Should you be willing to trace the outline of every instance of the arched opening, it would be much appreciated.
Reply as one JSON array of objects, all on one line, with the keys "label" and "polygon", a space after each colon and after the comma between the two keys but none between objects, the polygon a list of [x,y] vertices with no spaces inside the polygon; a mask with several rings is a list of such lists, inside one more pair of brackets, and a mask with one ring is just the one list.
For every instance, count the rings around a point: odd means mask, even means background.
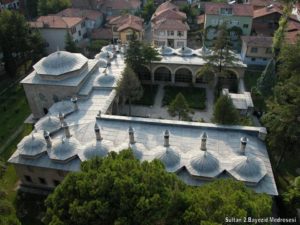
[{"label": "arched opening", "polygon": [[164,67],[160,67],[156,69],[154,73],[155,82],[156,81],[171,81],[171,72],[168,68]]},{"label": "arched opening", "polygon": [[150,81],[151,79],[151,74],[150,70],[146,67],[145,66],[141,66],[141,67],[137,75],[138,75],[138,76],[141,81]]},{"label": "arched opening", "polygon": [[48,109],[47,108],[43,108],[43,111],[46,116],[48,113]]},{"label": "arched opening", "polygon": [[188,83],[192,83],[192,77],[193,79],[192,73],[189,69],[185,68],[182,68],[178,69],[175,73],[175,82],[181,82]]},{"label": "arched opening", "polygon": [[233,71],[229,70],[225,70],[227,71],[224,71],[223,75],[219,77],[219,84],[217,85],[221,85],[218,87],[230,89],[228,90],[233,93],[237,93],[238,91],[238,79],[237,74]]}]

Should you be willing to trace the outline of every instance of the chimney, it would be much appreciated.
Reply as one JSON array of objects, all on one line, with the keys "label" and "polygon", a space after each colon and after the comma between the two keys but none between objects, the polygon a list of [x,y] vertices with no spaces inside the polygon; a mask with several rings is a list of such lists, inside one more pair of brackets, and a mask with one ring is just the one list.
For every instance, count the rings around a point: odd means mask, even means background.
[{"label": "chimney", "polygon": [[129,133],[129,142],[130,144],[134,144],[135,143],[134,132],[133,128],[130,126],[128,131]]},{"label": "chimney", "polygon": [[62,125],[62,127],[64,130],[66,138],[70,138],[71,136],[69,129],[69,128],[68,124],[64,121]]},{"label": "chimney", "polygon": [[100,129],[98,125],[97,124],[96,122],[94,129],[96,135],[96,139],[97,141],[101,141],[103,138],[101,136]]},{"label": "chimney", "polygon": [[170,146],[169,141],[169,132],[167,129],[164,133],[164,145],[165,147],[169,147]]},{"label": "chimney", "polygon": [[50,133],[44,130],[44,134],[43,132],[44,138],[47,144],[47,148],[50,148],[52,145],[51,139],[49,134]]},{"label": "chimney", "polygon": [[242,153],[245,153],[245,151],[248,140],[246,137],[242,137],[240,140],[240,149]]},{"label": "chimney", "polygon": [[59,114],[59,119],[62,125],[64,122],[64,116],[60,111]]},{"label": "chimney", "polygon": [[74,110],[77,111],[78,109],[78,103],[77,105],[78,98],[75,96],[74,95],[71,99],[71,101],[74,105]]},{"label": "chimney", "polygon": [[206,132],[202,132],[204,133],[201,135],[201,145],[200,149],[204,151],[206,151],[207,150],[206,145],[207,140],[207,136]]},{"label": "chimney", "polygon": [[258,136],[260,140],[265,141],[267,133],[267,131],[265,127],[261,127],[259,130]]},{"label": "chimney", "polygon": [[100,109],[97,115],[97,117],[101,118],[101,111]]}]

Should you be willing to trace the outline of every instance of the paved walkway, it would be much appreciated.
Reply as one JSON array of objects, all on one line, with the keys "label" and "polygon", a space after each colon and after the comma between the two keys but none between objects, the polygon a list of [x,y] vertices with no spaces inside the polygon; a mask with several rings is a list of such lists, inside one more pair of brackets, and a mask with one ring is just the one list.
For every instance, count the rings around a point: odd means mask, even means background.
[{"label": "paved walkway", "polygon": [[[160,84],[158,88],[157,94],[155,98],[154,105],[152,106],[142,106],[132,105],[132,116],[140,117],[155,118],[161,119],[178,120],[178,118],[176,117],[171,117],[168,112],[166,107],[162,107],[162,101],[164,94],[164,84]],[[191,115],[193,121],[199,121],[203,119],[204,119],[205,122],[210,122],[212,115],[213,111],[214,95],[213,90],[209,89],[206,85],[195,85],[198,87],[205,87],[206,89],[206,95],[207,99],[206,104],[206,109],[204,110],[194,110],[195,114]],[[120,114],[123,115],[128,115],[128,105],[124,105],[126,106],[120,107]]]}]

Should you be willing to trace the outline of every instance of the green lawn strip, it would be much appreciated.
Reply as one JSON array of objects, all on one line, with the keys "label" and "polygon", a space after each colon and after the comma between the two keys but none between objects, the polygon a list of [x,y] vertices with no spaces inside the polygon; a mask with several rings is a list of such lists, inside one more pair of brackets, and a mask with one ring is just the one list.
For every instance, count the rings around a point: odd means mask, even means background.
[{"label": "green lawn strip", "polygon": [[165,93],[163,99],[163,106],[168,105],[169,105],[171,101],[175,99],[176,95],[180,92],[183,94],[188,103],[191,108],[203,110],[206,106],[205,101],[206,103],[206,91],[204,88],[190,87],[180,87],[170,86],[166,86],[164,87]]},{"label": "green lawn strip", "polygon": [[255,86],[256,86],[257,82],[257,80],[260,76],[262,72],[260,71],[256,71],[246,70],[245,73],[244,77],[245,87],[247,91],[251,91],[251,88]]},{"label": "green lawn strip", "polygon": [[142,86],[143,88],[143,97],[139,100],[133,102],[133,104],[138,105],[142,105],[149,106],[154,105],[154,103],[158,88],[158,85],[143,84]]}]

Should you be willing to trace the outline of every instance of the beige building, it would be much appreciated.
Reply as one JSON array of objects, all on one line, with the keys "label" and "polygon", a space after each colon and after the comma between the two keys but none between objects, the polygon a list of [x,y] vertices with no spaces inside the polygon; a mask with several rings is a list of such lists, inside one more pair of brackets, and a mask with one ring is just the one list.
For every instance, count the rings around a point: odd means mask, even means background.
[{"label": "beige building", "polygon": [[81,17],[67,17],[54,15],[44,16],[39,17],[36,21],[30,23],[31,28],[39,30],[47,45],[46,48],[47,53],[55,52],[58,48],[61,49],[65,49],[65,39],[68,32],[70,33],[76,43],[80,42],[82,40],[87,37],[87,30],[85,20],[85,18]]},{"label": "beige building", "polygon": [[152,37],[152,43],[156,46],[168,46],[174,48],[179,48],[187,46],[187,31],[189,30],[189,26],[186,22],[186,17],[185,13],[179,11],[179,7],[175,5],[168,1],[159,6],[153,15],[151,19]]},{"label": "beige building", "polygon": [[272,51],[272,37],[258,36],[243,36],[241,37],[242,41],[241,58],[245,64],[266,65],[274,56],[274,55]]},{"label": "beige building", "polygon": [[119,16],[112,19],[108,22],[111,28],[113,35],[113,43],[117,43],[118,39],[122,44],[127,44],[132,38],[134,34],[137,40],[142,40],[144,35],[143,23],[144,21],[142,18],[128,14],[120,16]]}]

